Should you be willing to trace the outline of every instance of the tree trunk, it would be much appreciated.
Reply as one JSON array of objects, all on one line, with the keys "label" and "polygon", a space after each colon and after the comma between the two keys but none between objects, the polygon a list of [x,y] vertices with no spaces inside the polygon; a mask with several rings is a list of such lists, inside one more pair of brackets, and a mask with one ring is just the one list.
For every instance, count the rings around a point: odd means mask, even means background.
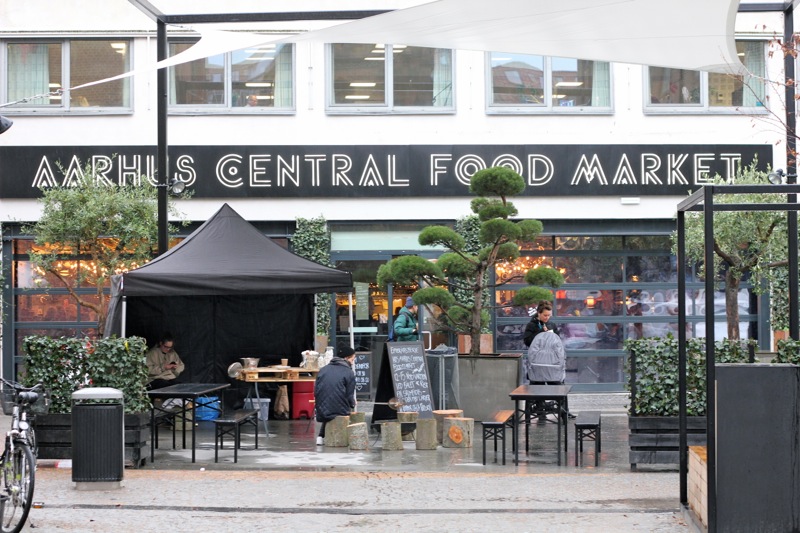
[{"label": "tree trunk", "polygon": [[433,450],[437,449],[439,442],[437,436],[437,423],[435,419],[417,419],[416,442],[416,450]]},{"label": "tree trunk", "polygon": [[[739,320],[738,295],[741,277],[733,274],[730,268],[725,275],[725,296],[728,338],[731,339],[740,339]],[[710,311],[706,309],[707,313]],[[713,312],[713,308],[710,312]]]}]

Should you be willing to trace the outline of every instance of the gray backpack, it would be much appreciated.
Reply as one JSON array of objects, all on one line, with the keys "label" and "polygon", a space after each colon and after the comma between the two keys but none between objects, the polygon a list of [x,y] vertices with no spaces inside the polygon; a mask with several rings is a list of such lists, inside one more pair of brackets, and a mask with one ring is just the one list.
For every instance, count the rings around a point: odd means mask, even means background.
[{"label": "gray backpack", "polygon": [[526,368],[528,379],[532,381],[563,382],[565,378],[565,351],[560,337],[554,331],[546,331],[537,335],[529,347],[526,359]]}]

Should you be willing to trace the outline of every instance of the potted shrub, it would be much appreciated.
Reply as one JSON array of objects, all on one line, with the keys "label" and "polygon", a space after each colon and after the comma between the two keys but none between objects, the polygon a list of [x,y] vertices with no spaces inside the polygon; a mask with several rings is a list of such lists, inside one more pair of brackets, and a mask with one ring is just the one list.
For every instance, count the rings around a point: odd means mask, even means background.
[{"label": "potted shrub", "polygon": [[147,348],[145,339],[140,337],[119,338],[83,339],[62,337],[31,336],[24,338],[23,347],[27,356],[23,384],[30,385],[41,382],[49,392],[51,401],[49,414],[37,415],[34,424],[37,434],[40,458],[60,459],[71,457],[71,397],[73,392],[84,387],[111,387],[120,390],[124,393],[126,464],[138,467],[147,455],[141,451],[146,448],[149,435],[149,413],[151,404],[146,392],[147,372],[145,357]]},{"label": "potted shrub", "polygon": [[[629,409],[629,458],[632,470],[639,464],[679,464],[678,434],[679,430],[678,363],[678,342],[676,338],[669,336],[664,338],[629,339],[624,343],[629,355],[630,372],[628,386],[631,395]],[[706,445],[706,367],[705,338],[687,339],[687,427],[688,445]],[[717,363],[744,363],[753,361],[754,340],[725,340],[715,341],[715,359]]]}]

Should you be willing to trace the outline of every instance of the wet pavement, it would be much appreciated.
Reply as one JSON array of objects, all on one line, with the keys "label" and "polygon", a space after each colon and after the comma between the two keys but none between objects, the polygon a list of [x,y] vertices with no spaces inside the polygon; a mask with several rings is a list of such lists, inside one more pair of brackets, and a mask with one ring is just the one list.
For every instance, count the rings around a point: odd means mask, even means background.
[{"label": "wet pavement", "polygon": [[[68,461],[41,461],[34,500],[43,504],[32,511],[28,531],[140,531],[166,527],[174,531],[196,531],[201,528],[222,531],[350,531],[641,531],[674,532],[691,530],[680,514],[677,466],[643,467],[633,473],[628,465],[626,396],[621,394],[569,395],[571,411],[602,410],[602,448],[599,467],[594,466],[594,443],[585,444],[580,467],[575,465],[573,421],[569,428],[569,453],[556,465],[556,425],[549,423],[531,425],[531,452],[521,453],[519,466],[514,465],[509,442],[506,466],[494,461],[492,449],[483,466],[480,424],[476,423],[472,448],[417,451],[413,441],[406,442],[402,451],[382,451],[379,433],[371,434],[368,452],[315,446],[315,424],[305,420],[269,421],[269,440],[261,432],[258,449],[254,451],[251,427],[243,437],[237,464],[229,447],[220,451],[219,463],[214,463],[213,422],[199,422],[195,464],[191,462],[191,450],[172,450],[170,431],[162,431],[154,462],[147,461],[141,469],[126,469],[120,488],[108,490],[76,490]],[[369,413],[369,404],[359,404]]]}]

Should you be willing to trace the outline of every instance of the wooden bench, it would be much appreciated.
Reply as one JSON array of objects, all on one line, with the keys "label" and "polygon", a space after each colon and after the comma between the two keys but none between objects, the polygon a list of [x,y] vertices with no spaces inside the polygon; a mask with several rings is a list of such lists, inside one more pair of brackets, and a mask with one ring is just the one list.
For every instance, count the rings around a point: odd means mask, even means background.
[{"label": "wooden bench", "polygon": [[581,411],[575,422],[575,465],[579,466],[579,459],[583,451],[583,440],[593,440],[595,444],[595,466],[599,466],[599,456],[601,449],[601,413],[598,411]]},{"label": "wooden bench", "polygon": [[255,444],[254,449],[258,449],[258,420],[257,416],[259,412],[257,409],[244,409],[240,410],[223,412],[220,417],[214,420],[215,428],[215,463],[218,463],[218,450],[224,447],[223,442],[224,435],[234,435],[234,463],[238,462],[238,450],[240,447],[240,429],[243,424],[249,424],[254,426],[255,430]]},{"label": "wooden bench", "polygon": [[483,429],[482,433],[483,447],[483,464],[486,465],[486,450],[487,440],[491,437],[494,441],[495,463],[497,460],[497,448],[498,436],[502,444],[502,465],[506,464],[505,430],[509,427],[512,429],[512,447],[516,445],[516,435],[514,429],[514,420],[515,412],[512,408],[508,410],[499,410],[494,412],[488,419],[481,422]]}]

